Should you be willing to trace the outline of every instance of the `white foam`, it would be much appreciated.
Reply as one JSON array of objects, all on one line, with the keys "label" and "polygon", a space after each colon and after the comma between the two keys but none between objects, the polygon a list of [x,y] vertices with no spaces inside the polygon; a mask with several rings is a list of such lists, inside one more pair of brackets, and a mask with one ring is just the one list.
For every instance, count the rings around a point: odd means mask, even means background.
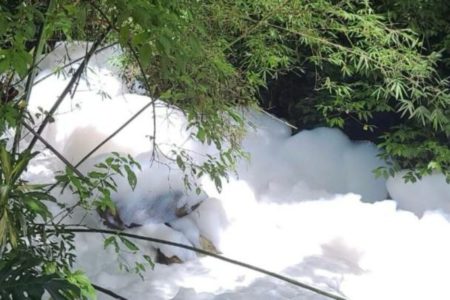
[{"label": "white foam", "polygon": [[[184,190],[181,173],[173,162],[168,169],[164,159],[159,163],[150,163],[152,144],[146,135],[153,135],[152,114],[150,110],[98,152],[98,156],[87,162],[81,170],[86,171],[110,150],[134,154],[143,166],[143,171],[138,173],[138,185],[133,192],[124,179],[118,179],[119,192],[113,196],[126,223],[135,222],[145,225],[129,231],[198,246],[200,235],[212,241],[224,255],[263,267],[330,291],[339,292],[354,300],[388,299],[450,299],[446,281],[450,276],[450,225],[444,212],[448,211],[449,187],[438,175],[428,177],[413,185],[403,183],[399,177],[388,180],[389,193],[396,200],[382,201],[388,195],[384,180],[373,178],[372,170],[382,163],[376,156],[378,149],[371,143],[353,143],[337,129],[320,128],[290,136],[290,129],[276,120],[254,111],[246,112],[246,116],[257,131],[250,130],[243,142],[243,147],[252,154],[251,162],[243,161],[238,165],[239,177],[225,184],[220,195],[207,177],[202,179],[203,188],[210,196],[187,194],[179,198],[176,193]],[[129,299],[233,299],[326,299],[322,296],[254,272],[208,257],[198,258],[190,251],[139,241],[135,241],[151,258],[156,256],[155,247],[159,247],[167,256],[176,255],[187,262],[170,266],[156,265],[155,270],[146,272],[142,281],[135,275],[123,273],[117,269],[117,256],[111,249],[104,252],[102,239],[96,233],[77,236],[77,266],[85,270],[94,283],[113,290]],[[116,94],[111,100],[102,100],[95,89],[75,95],[74,100],[81,108],[67,104],[61,108],[75,111],[57,116],[57,120],[44,135],[74,162],[80,158],[147,102],[149,98],[120,92],[122,84],[115,70],[105,65],[105,57],[99,55],[93,67],[106,69],[91,76],[93,80],[107,73],[113,78],[108,84]],[[167,153],[176,146],[205,152],[211,150],[188,139],[190,133],[185,131],[186,121],[180,111],[159,101],[157,112],[157,141]],[[42,88],[34,91],[31,103],[34,108],[42,104],[47,108],[55,98],[67,80],[55,76],[41,83]],[[38,159],[30,170],[29,179],[47,177],[54,166],[46,157]],[[187,204],[192,205],[203,200],[199,208],[181,219],[176,219],[173,210]],[[57,53],[43,64],[42,75],[53,68],[53,60],[61,55]],[[100,226],[93,213],[84,221],[93,226]],[[141,257],[125,252],[122,258],[130,262]],[[425,215],[421,219],[409,211],[397,210],[397,206]],[[72,53],[82,53],[80,48],[70,46]],[[61,199],[74,200],[70,195],[64,194]]]},{"label": "white foam", "polygon": [[403,178],[404,172],[402,172],[387,181],[387,186],[390,196],[397,201],[399,208],[411,211],[421,217],[427,210],[438,210],[450,214],[450,184],[446,183],[445,178],[442,174],[435,174],[426,176],[414,183],[405,183]]}]

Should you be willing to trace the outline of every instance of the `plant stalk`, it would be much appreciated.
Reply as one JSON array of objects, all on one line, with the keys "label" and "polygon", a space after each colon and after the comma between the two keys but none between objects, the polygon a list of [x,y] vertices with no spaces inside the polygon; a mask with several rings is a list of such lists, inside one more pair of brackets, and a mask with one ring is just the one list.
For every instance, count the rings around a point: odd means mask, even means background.
[{"label": "plant stalk", "polygon": [[31,151],[38,139],[38,136],[40,136],[59,106],[75,85],[88,63],[91,57],[92,57],[96,50],[103,41],[111,29],[110,25],[105,31],[94,43],[90,49],[85,56],[82,62],[70,80],[66,87],[56,101],[50,110],[47,114],[37,131],[37,133],[32,140],[29,145],[27,150],[31,152]]}]

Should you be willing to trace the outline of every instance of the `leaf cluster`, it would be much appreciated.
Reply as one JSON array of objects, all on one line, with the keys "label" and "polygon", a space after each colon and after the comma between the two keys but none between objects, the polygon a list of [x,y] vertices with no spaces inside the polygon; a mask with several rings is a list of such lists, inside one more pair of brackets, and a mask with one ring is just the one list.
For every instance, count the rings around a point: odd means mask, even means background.
[{"label": "leaf cluster", "polygon": [[16,155],[11,154],[4,143],[0,143],[0,282],[0,295],[2,299],[40,299],[46,290],[55,299],[81,299],[92,295],[92,287],[86,284],[82,290],[76,283],[84,277],[82,273],[73,274],[70,270],[74,261],[73,246],[74,235],[69,233],[47,233],[41,223],[51,221],[52,215],[48,207],[48,202],[56,202],[55,198],[48,193],[43,185],[32,185],[23,180],[22,176],[31,160],[37,153],[24,152]]},{"label": "leaf cluster", "polygon": [[13,300],[14,299],[22,300],[29,299],[41,299],[45,291],[55,300],[65,300],[77,298],[81,298],[81,291],[76,285],[72,284],[65,278],[55,273],[49,274],[42,272],[45,263],[40,256],[31,256],[26,252],[11,253],[0,259],[0,285],[1,283],[0,295],[1,299]]},{"label": "leaf cluster", "polygon": [[[316,1],[236,1],[232,3],[217,1],[210,6],[216,26],[230,35],[224,35],[231,45],[226,52],[229,59],[245,78],[247,84],[264,85],[267,81],[287,72],[307,73],[314,72],[314,104],[322,120],[329,125],[343,127],[348,121],[356,121],[365,131],[376,129],[371,122],[376,113],[395,113],[402,119],[403,127],[391,127],[379,144],[387,157],[412,170],[427,165],[434,160],[429,156],[416,153],[407,157],[397,156],[392,150],[396,147],[389,135],[407,134],[402,129],[421,129],[412,131],[420,134],[415,137],[417,141],[422,141],[428,152],[432,153],[438,148],[430,146],[436,143],[442,148],[448,147],[450,136],[450,97],[449,82],[439,69],[441,54],[434,49],[423,51],[424,47],[420,33],[391,23],[387,17],[376,12],[370,1]],[[450,157],[439,156],[447,163],[442,163],[441,172],[448,175],[450,171],[447,167]],[[404,141],[407,147],[415,147],[412,138]],[[429,139],[425,140],[419,135],[428,135]],[[311,101],[305,101],[305,105],[311,105]],[[305,108],[299,111],[309,111]]]}]

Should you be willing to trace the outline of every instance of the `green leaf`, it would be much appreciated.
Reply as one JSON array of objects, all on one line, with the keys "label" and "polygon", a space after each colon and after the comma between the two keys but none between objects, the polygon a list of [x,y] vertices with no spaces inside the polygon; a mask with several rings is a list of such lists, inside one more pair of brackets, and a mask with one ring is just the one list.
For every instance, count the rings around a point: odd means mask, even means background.
[{"label": "green leaf", "polygon": [[4,145],[0,144],[0,161],[3,173],[6,180],[6,183],[10,183],[12,172],[11,157],[9,153],[6,149]]},{"label": "green leaf", "polygon": [[124,168],[127,174],[128,184],[129,182],[130,187],[134,190],[136,186],[137,182],[137,178],[136,175],[132,169],[127,165],[125,165]]},{"label": "green leaf", "polygon": [[115,236],[111,236],[107,238],[104,241],[104,249],[105,249],[111,245],[116,241],[116,237]]},{"label": "green leaf", "polygon": [[179,155],[177,155],[176,160],[176,162],[179,168],[184,171],[185,169],[186,168],[181,156]]},{"label": "green leaf", "polygon": [[121,241],[129,250],[134,251],[138,251],[139,249],[136,245],[126,238],[125,238],[121,236],[119,236],[119,237]]},{"label": "green leaf", "polygon": [[34,198],[40,200],[50,201],[53,202],[57,202],[56,198],[54,197],[50,194],[45,192],[34,191],[32,192],[28,192],[24,194],[25,198]]},{"label": "green leaf", "polygon": [[171,44],[170,40],[164,35],[160,35],[158,38],[157,43],[158,48],[163,51],[165,55],[169,55],[170,54]]},{"label": "green leaf", "polygon": [[11,181],[14,182],[19,178],[28,165],[29,161],[33,158],[39,153],[37,152],[30,154],[29,155],[27,151],[19,156],[19,160],[15,162],[15,164],[11,172]]},{"label": "green leaf", "polygon": [[199,127],[197,132],[196,137],[199,138],[197,139],[203,143],[204,142],[205,142],[206,137],[206,133],[205,130],[201,127]]},{"label": "green leaf", "polygon": [[52,215],[45,204],[44,204],[39,200],[34,198],[30,198],[28,197],[23,199],[24,202],[27,208],[32,212],[41,216],[45,221],[49,218],[51,218]]},{"label": "green leaf", "polygon": [[67,275],[67,281],[71,283],[79,288],[82,296],[87,298],[90,299],[95,300],[97,299],[96,294],[96,292],[89,279],[82,271],[78,270],[74,272]]},{"label": "green leaf", "polygon": [[197,187],[196,186],[196,190],[195,190],[197,195],[200,195],[202,192],[201,188]]},{"label": "green leaf", "polygon": [[88,176],[92,178],[97,179],[106,177],[107,174],[102,172],[94,171],[92,171],[88,173]]},{"label": "green leaf", "polygon": [[150,256],[146,255],[143,255],[144,258],[153,270],[154,266],[155,268],[155,265],[153,261]]},{"label": "green leaf", "polygon": [[150,60],[152,55],[152,50],[150,46],[145,44],[141,47],[140,48],[138,53],[139,55],[139,59],[141,63],[144,67],[150,64]]},{"label": "green leaf", "polygon": [[434,161],[433,161],[429,162],[429,163],[427,167],[428,169],[433,170],[441,171],[441,166],[438,162]]}]

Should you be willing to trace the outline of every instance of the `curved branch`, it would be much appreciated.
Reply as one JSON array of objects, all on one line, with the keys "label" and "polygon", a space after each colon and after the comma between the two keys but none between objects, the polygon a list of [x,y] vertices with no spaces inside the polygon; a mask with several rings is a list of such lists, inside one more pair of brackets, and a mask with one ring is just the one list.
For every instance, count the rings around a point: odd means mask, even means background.
[{"label": "curved branch", "polygon": [[[110,230],[89,228],[62,228],[57,230],[76,233],[98,233],[120,235],[131,238],[148,241],[156,243],[168,245],[189,250],[205,255],[236,265],[279,279],[283,281],[305,289],[335,300],[347,300],[346,298],[320,289],[316,287],[303,283],[291,278],[266,270],[246,263],[225,257],[202,249],[183,244],[160,239],[122,232]],[[55,231],[52,229],[46,231],[49,232]]]}]

